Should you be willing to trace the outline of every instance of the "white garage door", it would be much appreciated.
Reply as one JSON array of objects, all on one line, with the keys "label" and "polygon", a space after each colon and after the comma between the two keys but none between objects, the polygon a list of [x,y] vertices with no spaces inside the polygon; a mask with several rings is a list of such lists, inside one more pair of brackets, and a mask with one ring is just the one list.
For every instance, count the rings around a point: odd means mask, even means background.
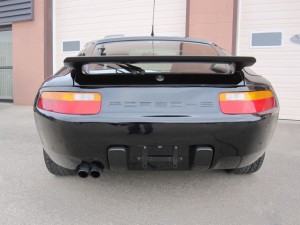
[{"label": "white garage door", "polygon": [[271,81],[279,98],[281,108],[280,115],[280,119],[285,119],[300,120],[300,0],[240,0],[239,5],[238,40],[237,47],[239,55],[248,55],[257,57],[257,62],[253,68],[255,72],[264,76]]},{"label": "white garage door", "polygon": [[[53,9],[54,7],[54,50],[54,71],[62,66],[63,59],[68,56],[74,56],[88,41],[101,39],[109,35],[142,36],[151,36],[153,0],[75,0],[54,0]],[[155,13],[155,36],[185,36],[186,22],[186,0],[156,0]]]}]

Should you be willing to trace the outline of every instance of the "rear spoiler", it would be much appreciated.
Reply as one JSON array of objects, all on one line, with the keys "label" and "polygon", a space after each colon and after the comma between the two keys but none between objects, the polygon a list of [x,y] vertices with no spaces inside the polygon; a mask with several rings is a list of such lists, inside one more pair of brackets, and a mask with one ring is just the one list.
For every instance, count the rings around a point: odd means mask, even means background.
[{"label": "rear spoiler", "polygon": [[75,57],[67,57],[64,61],[64,65],[73,68],[78,72],[81,71],[81,67],[86,64],[93,63],[121,63],[119,64],[126,63],[159,63],[161,62],[166,63],[170,63],[174,62],[179,63],[215,63],[234,64],[236,71],[239,71],[246,67],[252,66],[256,61],[255,57],[227,56],[79,56]]}]

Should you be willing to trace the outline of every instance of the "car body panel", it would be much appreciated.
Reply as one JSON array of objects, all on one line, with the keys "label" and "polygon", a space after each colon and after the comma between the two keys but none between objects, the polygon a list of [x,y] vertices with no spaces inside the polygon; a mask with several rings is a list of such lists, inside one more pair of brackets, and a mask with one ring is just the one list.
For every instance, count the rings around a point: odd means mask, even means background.
[{"label": "car body panel", "polygon": [[[178,146],[188,153],[193,146],[211,146],[214,151],[214,157],[210,167],[212,169],[225,169],[241,167],[252,163],[263,154],[265,149],[271,138],[276,124],[277,118],[276,114],[269,114],[266,116],[258,116],[251,122],[226,122],[204,123],[195,121],[190,123],[174,121],[174,118],[164,118],[162,123],[160,118],[146,118],[143,120],[123,119],[121,123],[114,120],[103,122],[100,119],[96,122],[66,122],[61,119],[54,119],[53,115],[47,115],[36,112],[35,117],[38,129],[43,130],[40,134],[44,147],[49,153],[51,158],[61,165],[67,168],[74,169],[79,165],[82,160],[87,161],[100,161],[108,169],[107,150],[110,146],[127,146],[129,150],[146,146]],[[190,169],[192,165],[188,165],[185,169]]]}]

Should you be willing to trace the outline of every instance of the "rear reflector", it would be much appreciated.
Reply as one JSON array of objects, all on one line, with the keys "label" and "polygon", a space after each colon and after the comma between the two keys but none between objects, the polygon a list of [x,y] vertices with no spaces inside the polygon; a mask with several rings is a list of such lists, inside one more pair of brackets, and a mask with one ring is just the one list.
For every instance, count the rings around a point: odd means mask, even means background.
[{"label": "rear reflector", "polygon": [[98,93],[73,92],[43,92],[38,99],[37,108],[58,113],[66,114],[83,115],[87,115],[96,114],[100,112],[101,108],[101,95]]},{"label": "rear reflector", "polygon": [[219,96],[220,108],[223,114],[249,114],[258,113],[269,110],[275,107],[275,100],[272,91],[266,90],[267,91],[262,91],[240,92],[235,92],[221,93]]}]

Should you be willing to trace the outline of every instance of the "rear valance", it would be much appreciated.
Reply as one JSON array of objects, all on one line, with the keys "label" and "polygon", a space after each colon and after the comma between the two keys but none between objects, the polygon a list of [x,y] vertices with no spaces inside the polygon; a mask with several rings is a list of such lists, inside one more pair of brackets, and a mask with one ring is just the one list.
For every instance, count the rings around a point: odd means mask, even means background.
[{"label": "rear valance", "polygon": [[231,64],[235,65],[236,71],[239,71],[245,67],[252,66],[257,60],[253,57],[228,56],[88,56],[79,56],[75,57],[69,57],[64,60],[65,66],[71,67],[77,69],[81,68],[84,65],[90,63],[160,63],[158,62],[165,63],[173,63],[171,62],[178,63],[218,63]]}]

